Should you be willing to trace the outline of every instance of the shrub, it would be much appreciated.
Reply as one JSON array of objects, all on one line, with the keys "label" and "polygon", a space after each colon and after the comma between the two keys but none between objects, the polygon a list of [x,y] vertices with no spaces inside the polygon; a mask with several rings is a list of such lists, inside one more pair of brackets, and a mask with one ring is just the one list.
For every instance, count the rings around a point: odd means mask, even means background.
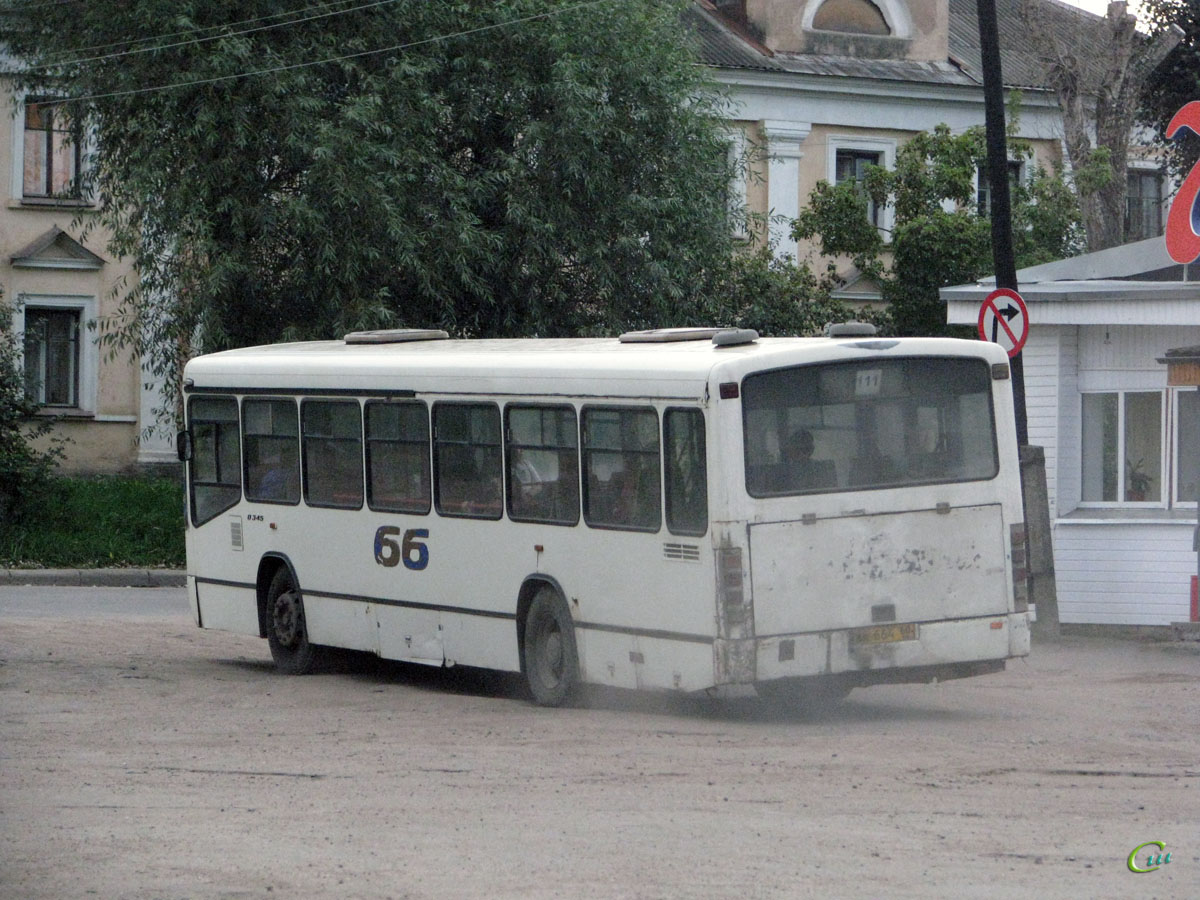
[{"label": "shrub", "polygon": [[24,377],[16,336],[8,323],[12,320],[6,308],[0,306],[0,528],[19,523],[35,508],[43,507],[55,499],[58,489],[53,474],[58,461],[64,455],[66,439],[52,436],[43,450],[35,446],[35,442],[50,435],[55,422],[53,418],[38,416],[39,406],[27,398]]}]

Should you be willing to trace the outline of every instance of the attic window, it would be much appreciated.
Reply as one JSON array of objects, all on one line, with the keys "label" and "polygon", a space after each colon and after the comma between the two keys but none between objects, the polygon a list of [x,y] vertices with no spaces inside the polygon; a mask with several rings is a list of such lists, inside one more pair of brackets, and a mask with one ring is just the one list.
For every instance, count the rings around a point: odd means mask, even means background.
[{"label": "attic window", "polygon": [[879,8],[868,0],[826,0],[817,11],[812,22],[812,27],[817,30],[859,34],[878,35],[886,36],[891,34],[891,29]]}]

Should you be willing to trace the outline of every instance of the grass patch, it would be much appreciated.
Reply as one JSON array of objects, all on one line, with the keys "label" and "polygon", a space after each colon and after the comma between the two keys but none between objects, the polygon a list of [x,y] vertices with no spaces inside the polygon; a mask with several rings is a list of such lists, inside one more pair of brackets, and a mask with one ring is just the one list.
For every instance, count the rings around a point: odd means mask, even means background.
[{"label": "grass patch", "polygon": [[185,562],[183,502],[183,485],[177,479],[110,476],[90,478],[59,477],[54,479],[59,499],[31,521],[19,524],[0,523],[0,567],[29,568],[159,567],[182,568]]}]

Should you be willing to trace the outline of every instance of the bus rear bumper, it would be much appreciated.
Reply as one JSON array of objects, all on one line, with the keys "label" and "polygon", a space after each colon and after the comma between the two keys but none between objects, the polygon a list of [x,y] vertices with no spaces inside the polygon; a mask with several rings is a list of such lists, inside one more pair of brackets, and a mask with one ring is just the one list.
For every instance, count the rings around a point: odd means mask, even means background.
[{"label": "bus rear bumper", "polygon": [[1028,655],[1030,646],[1028,613],[1014,613],[969,619],[916,624],[914,637],[903,633],[904,625],[891,634],[888,629],[852,629],[829,632],[777,636],[755,639],[756,681],[835,675],[852,686],[901,682],[924,682],[969,676],[1003,670],[1006,659]]}]

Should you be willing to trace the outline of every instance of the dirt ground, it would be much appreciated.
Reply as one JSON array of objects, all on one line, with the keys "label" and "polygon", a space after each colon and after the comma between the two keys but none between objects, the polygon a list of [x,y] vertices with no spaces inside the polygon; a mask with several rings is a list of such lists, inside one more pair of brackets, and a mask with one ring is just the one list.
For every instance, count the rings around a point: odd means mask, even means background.
[{"label": "dirt ground", "polygon": [[[355,898],[1196,897],[1200,891],[1200,645],[1075,638],[1041,646],[1002,674],[937,685],[881,687],[855,692],[838,710],[809,719],[751,698],[722,700],[595,692],[585,708],[546,710],[528,704],[514,679],[465,670],[437,671],[347,656],[325,674],[291,678],[274,673],[264,640],[194,629],[185,614],[36,617],[10,612],[0,618],[0,898]],[[1172,861],[1147,875],[1130,873],[1126,860],[1136,845],[1162,840]]]}]

